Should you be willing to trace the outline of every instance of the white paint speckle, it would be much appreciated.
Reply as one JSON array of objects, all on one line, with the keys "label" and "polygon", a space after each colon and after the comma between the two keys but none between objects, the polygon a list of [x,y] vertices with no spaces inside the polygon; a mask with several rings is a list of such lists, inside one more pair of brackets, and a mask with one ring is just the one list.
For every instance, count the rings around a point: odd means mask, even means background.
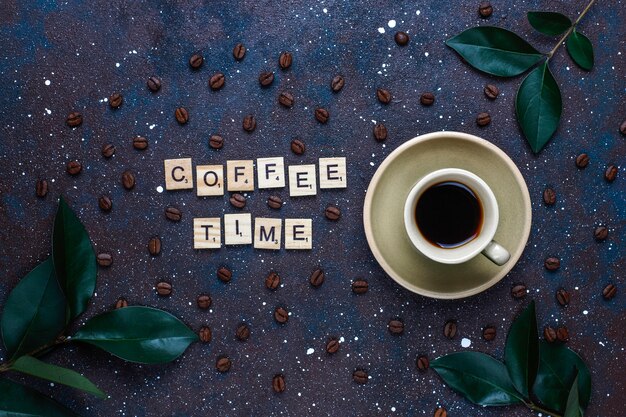
[{"label": "white paint speckle", "polygon": [[586,310],[584,310],[583,313],[583,315],[588,315],[589,312]]},{"label": "white paint speckle", "polygon": [[426,52],[424,53],[425,57],[428,57],[430,55],[428,54],[430,53]]},{"label": "white paint speckle", "polygon": [[468,348],[471,344],[471,340],[466,338],[463,338],[461,341],[461,346],[464,348]]},{"label": "white paint speckle", "polygon": [[385,32],[385,31],[384,27],[379,27],[378,30],[379,33],[384,34]]},{"label": "white paint speckle", "polygon": [[416,12],[416,16],[417,14],[419,16],[421,13],[420,9],[419,11],[418,9]]},{"label": "white paint speckle", "polygon": [[323,13],[327,14],[328,12],[327,8],[324,8],[323,11]]},{"label": "white paint speckle", "polygon": [[120,63],[116,63],[115,65],[117,69],[118,68],[120,67]]},{"label": "white paint speckle", "polygon": [[389,28],[394,28],[396,25],[396,21],[392,19],[390,20],[389,20],[388,24]]},{"label": "white paint speckle", "polygon": [[314,353],[314,349],[312,348],[308,348],[306,354],[309,355],[310,355]]},{"label": "white paint speckle", "polygon": [[45,80],[44,84],[47,86],[51,85],[51,81],[49,80]]},{"label": "white paint speckle", "polygon": [[156,190],[158,193],[162,193],[164,190],[162,186],[158,186],[156,189]]}]

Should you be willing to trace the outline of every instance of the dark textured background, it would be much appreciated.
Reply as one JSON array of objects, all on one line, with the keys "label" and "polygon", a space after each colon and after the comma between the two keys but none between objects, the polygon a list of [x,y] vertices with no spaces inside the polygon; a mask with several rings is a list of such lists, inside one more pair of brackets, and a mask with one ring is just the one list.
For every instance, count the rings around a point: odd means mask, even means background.
[{"label": "dark textured background", "polygon": [[[561,48],[551,64],[563,94],[564,110],[561,124],[550,145],[538,156],[531,155],[514,117],[514,94],[522,79],[498,80],[472,70],[444,45],[444,40],[471,26],[493,24],[516,31],[545,52],[557,41],[532,32],[524,14],[531,9],[562,11],[575,19],[586,1],[494,1],[495,14],[488,20],[478,18],[476,1],[361,1],[357,2],[179,1],[3,1],[0,16],[0,305],[18,280],[49,254],[52,221],[58,196],[63,193],[86,225],[96,250],[113,253],[114,266],[99,271],[97,293],[82,320],[111,308],[120,295],[133,303],[161,307],[180,317],[195,330],[207,323],[214,332],[211,344],[193,344],[177,362],[162,366],[130,365],[88,346],[67,346],[46,357],[52,363],[72,367],[96,382],[111,397],[103,401],[70,389],[27,379],[32,384],[83,415],[111,416],[122,415],[431,415],[438,404],[447,407],[451,416],[527,416],[530,412],[523,407],[490,409],[473,406],[445,386],[433,371],[418,373],[414,361],[421,352],[433,357],[461,350],[461,338],[471,339],[471,349],[502,357],[506,328],[530,298],[538,301],[539,326],[565,324],[571,331],[569,346],[583,355],[593,374],[593,392],[588,416],[623,416],[626,312],[624,293],[626,229],[626,139],[617,129],[626,115],[624,1],[603,1],[596,4],[579,26],[595,45],[596,65],[589,74],[576,67]],[[528,246],[518,265],[498,285],[479,295],[459,301],[437,301],[408,293],[387,277],[372,257],[364,236],[361,211],[366,187],[377,166],[396,146],[417,135],[438,130],[458,130],[480,135],[504,149],[520,168],[528,184],[533,202],[533,226]],[[254,250],[251,246],[199,252],[192,249],[192,218],[233,212],[226,198],[196,198],[195,190],[159,193],[163,159],[190,155],[196,163],[284,155],[287,164],[315,162],[319,156],[348,157],[349,189],[321,191],[314,197],[289,199],[287,188],[279,191],[287,203],[278,214],[265,206],[268,190],[250,192],[247,209],[255,216],[313,217],[314,250],[298,252]],[[214,93],[207,88],[207,79],[217,69],[227,74],[226,88]],[[324,267],[328,278],[320,289],[311,289],[307,277],[317,265]],[[263,281],[271,268],[279,272],[284,285],[273,293],[266,290]],[[384,146],[372,140],[373,121],[383,121],[390,131]],[[170,298],[158,298],[152,288],[159,279],[172,281],[175,291]],[[510,286],[520,280],[528,285],[531,294],[522,302],[510,298]],[[138,185],[131,193],[122,188],[119,175],[128,168],[136,172]],[[358,276],[369,280],[371,290],[363,296],[352,295],[349,283]],[[150,258],[145,245],[154,233],[163,238],[163,254]],[[398,316],[406,322],[405,334],[396,338],[387,331],[388,319]],[[162,212],[169,203],[180,207],[184,217],[181,223],[168,223]],[[278,396],[271,391],[271,377],[279,371],[285,374],[288,389]],[[228,354],[234,362],[230,373],[218,374],[213,367],[219,354]],[[323,348],[329,335],[345,338],[338,354],[328,357]],[[211,312],[196,309],[195,297],[208,290],[215,300]],[[309,146],[301,158],[289,152],[289,140],[298,134]],[[274,70],[277,78],[270,89],[261,89],[256,78],[261,70]],[[282,303],[292,312],[288,325],[278,326],[271,314]],[[281,50],[293,51],[295,61],[289,71],[278,70],[277,59]],[[241,119],[247,113],[255,113],[259,126],[252,135],[241,131]],[[279,91],[292,90],[297,102],[290,111],[277,105]],[[245,343],[235,340],[234,331],[242,320],[250,324],[253,336]],[[571,306],[559,307],[553,293],[562,285],[572,292]],[[442,337],[443,323],[454,317],[460,328],[454,341]],[[542,262],[547,255],[560,256],[563,265],[557,273],[545,272]],[[72,130],[63,123],[73,109],[84,113],[84,125]],[[323,218],[323,208],[333,202],[344,212],[335,224]],[[207,58],[201,71],[191,72],[186,60],[198,50]],[[557,205],[546,208],[540,197],[547,184],[557,190]],[[329,108],[332,117],[326,126],[315,122],[312,112],[319,105]],[[67,160],[80,159],[85,170],[75,179],[64,172]],[[222,134],[227,144],[218,152],[207,147],[207,138],[214,131]],[[363,387],[351,382],[356,367],[367,368],[372,379]],[[382,107],[374,96],[380,85],[394,94],[394,103]],[[51,191],[44,200],[35,198],[36,179],[48,178]],[[607,162],[621,166],[617,180],[610,185],[602,177]],[[150,75],[160,75],[164,86],[157,95],[147,91],[145,81]],[[124,94],[124,106],[112,112],[105,100],[115,90]],[[481,89],[489,81],[502,89],[496,102],[487,101]],[[231,284],[216,280],[215,269],[225,264],[235,272]],[[491,343],[481,340],[481,328],[489,323],[498,326],[498,337]],[[180,127],[172,114],[181,104],[190,111],[190,123]],[[607,303],[600,293],[608,281],[618,284],[618,297]],[[130,137],[143,134],[151,141],[148,151],[133,150]],[[115,208],[109,215],[98,210],[97,197],[110,194]],[[477,112],[490,111],[494,122],[482,130],[474,124]],[[592,230],[599,223],[609,225],[609,239],[595,243]],[[100,157],[100,147],[108,141],[117,145],[117,155],[108,161]],[[249,49],[243,62],[234,61],[231,48],[241,40]],[[328,85],[335,74],[345,75],[346,87],[335,95]],[[578,171],[573,158],[583,150],[591,156],[589,168]],[[392,39],[396,30],[410,33],[410,45],[399,48]],[[425,109],[418,102],[423,91],[436,93],[436,105]]]}]

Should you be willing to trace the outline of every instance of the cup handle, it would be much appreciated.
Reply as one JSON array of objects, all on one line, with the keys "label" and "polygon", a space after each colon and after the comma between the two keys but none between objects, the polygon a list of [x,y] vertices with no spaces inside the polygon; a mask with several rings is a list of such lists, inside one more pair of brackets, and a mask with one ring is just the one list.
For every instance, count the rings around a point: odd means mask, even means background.
[{"label": "cup handle", "polygon": [[510,253],[502,246],[496,242],[492,240],[485,248],[481,253],[497,265],[501,266],[505,264],[510,258]]}]

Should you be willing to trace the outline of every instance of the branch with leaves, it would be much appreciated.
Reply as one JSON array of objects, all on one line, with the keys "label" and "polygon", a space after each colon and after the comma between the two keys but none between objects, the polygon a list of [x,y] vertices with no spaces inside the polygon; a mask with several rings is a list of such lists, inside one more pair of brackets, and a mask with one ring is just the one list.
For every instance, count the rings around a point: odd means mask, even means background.
[{"label": "branch with leaves", "polygon": [[518,122],[533,152],[538,153],[548,142],[558,127],[562,111],[562,99],[558,85],[549,68],[550,60],[564,41],[568,52],[573,61],[583,70],[590,71],[594,63],[593,47],[589,39],[577,30],[577,26],[596,1],[592,0],[573,23],[563,14],[551,12],[529,12],[527,16],[532,28],[545,35],[552,36],[562,35],[552,50],[546,54],[541,53],[515,33],[502,28],[486,26],[469,29],[448,40],[446,44],[453,49],[473,67],[488,74],[503,77],[515,77],[535,67],[522,82],[516,96],[516,113]]},{"label": "branch with leaves", "polygon": [[533,410],[554,417],[582,417],[590,399],[591,387],[590,371],[580,357],[573,351],[561,344],[554,344],[539,340],[534,300],[529,305],[512,324],[506,342],[504,363],[481,352],[460,352],[439,357],[430,365],[448,385],[473,403],[484,406],[498,406],[522,404]]},{"label": "branch with leaves", "polygon": [[[66,331],[71,322],[85,311],[96,287],[97,270],[96,259],[88,234],[78,218],[61,197],[53,228],[52,255],[36,267],[19,282],[7,299],[0,322],[2,338],[9,360],[0,365],[0,373],[13,371],[69,386],[89,393],[104,399],[107,395],[88,379],[75,371],[44,362],[38,358],[52,349],[71,342],[80,342],[95,346],[127,361],[150,364],[170,362],[180,356],[192,342],[197,341],[197,335],[177,318],[162,310],[139,306],[126,307],[98,315],[90,319],[72,336],[66,336]],[[35,390],[7,379],[0,379],[0,415],[55,416],[59,417],[76,416],[74,412]]]}]

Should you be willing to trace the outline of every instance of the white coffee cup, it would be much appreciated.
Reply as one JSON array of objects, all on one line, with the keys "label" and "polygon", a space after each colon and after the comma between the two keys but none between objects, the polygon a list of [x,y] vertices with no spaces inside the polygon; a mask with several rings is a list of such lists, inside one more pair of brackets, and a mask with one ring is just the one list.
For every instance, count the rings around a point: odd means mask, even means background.
[{"label": "white coffee cup", "polygon": [[[456,264],[468,261],[481,253],[497,265],[503,265],[510,259],[510,253],[502,246],[493,240],[499,221],[499,212],[496,199],[491,189],[480,177],[468,171],[455,168],[446,168],[429,173],[419,180],[409,193],[404,206],[404,220],[406,231],[412,243],[423,255],[437,262],[449,264]],[[462,245],[450,248],[443,248],[427,240],[420,231],[416,219],[416,210],[418,202],[423,193],[433,185],[449,181],[463,184],[474,193],[482,207],[482,224],[475,237]]]}]

